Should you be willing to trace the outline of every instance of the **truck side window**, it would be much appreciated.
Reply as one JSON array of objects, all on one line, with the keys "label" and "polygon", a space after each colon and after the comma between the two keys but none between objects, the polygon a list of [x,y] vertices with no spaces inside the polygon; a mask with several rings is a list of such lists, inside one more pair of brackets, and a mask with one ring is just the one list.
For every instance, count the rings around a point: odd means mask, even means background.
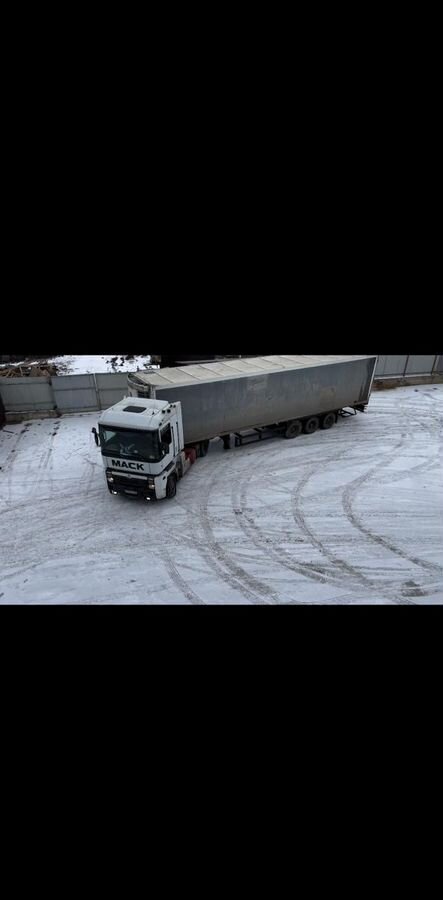
[{"label": "truck side window", "polygon": [[171,428],[169,424],[168,426],[167,425],[161,432],[161,441],[169,445],[171,444],[172,440]]}]

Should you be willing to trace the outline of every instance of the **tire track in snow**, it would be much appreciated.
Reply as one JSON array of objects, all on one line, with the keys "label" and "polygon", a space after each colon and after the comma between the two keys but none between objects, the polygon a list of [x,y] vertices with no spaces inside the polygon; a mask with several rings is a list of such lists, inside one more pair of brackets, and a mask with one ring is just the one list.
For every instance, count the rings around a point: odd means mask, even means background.
[{"label": "tire track in snow", "polygon": [[[324,584],[329,582],[337,586],[337,581],[327,577],[325,573],[314,569],[308,564],[291,559],[285,551],[276,547],[257,524],[248,509],[248,488],[255,473],[252,472],[248,479],[242,479],[239,493],[238,490],[238,481],[232,486],[231,493],[232,507],[234,514],[238,513],[238,524],[248,538],[261,552],[264,557],[272,559],[285,569],[316,582]],[[303,601],[290,601],[303,605]]]},{"label": "tire track in snow", "polygon": [[[329,584],[335,587],[342,586],[342,579],[340,575],[335,576],[327,571],[320,565],[305,563],[288,558],[287,553],[283,550],[278,550],[258,525],[248,511],[247,502],[247,491],[256,472],[252,471],[246,479],[240,475],[235,479],[231,489],[231,501],[233,512],[239,516],[238,523],[240,527],[246,535],[262,553],[276,561],[282,567],[313,581],[324,584]],[[312,466],[312,453],[308,459],[297,460],[297,467],[299,468],[309,465],[318,472],[331,462],[330,457],[319,457]],[[267,461],[272,463],[274,456],[281,462],[282,449],[278,448],[269,456]],[[294,460],[290,466],[279,467],[279,473],[289,467],[293,472]],[[349,445],[338,456],[342,456],[349,452]],[[304,606],[304,601],[290,601]],[[239,496],[237,490],[237,484],[241,484]],[[302,449],[308,451],[311,447],[306,446]],[[296,450],[296,447],[290,447],[291,451]],[[333,443],[329,439],[328,444]],[[338,458],[337,454],[334,459]]]},{"label": "tire track in snow", "polygon": [[186,580],[182,576],[177,568],[176,563],[167,549],[163,548],[159,554],[162,559],[166,569],[167,573],[171,580],[179,590],[182,595],[192,604],[197,605],[205,605],[204,601],[198,596]]},{"label": "tire track in snow", "polygon": [[16,452],[18,447],[27,431],[26,427],[22,429],[18,434],[16,442],[9,452],[4,463],[2,465],[1,474],[5,474],[7,471],[7,480],[8,502],[11,502],[12,490],[12,473],[17,459]]},{"label": "tire track in snow", "polygon": [[[352,590],[356,587],[368,590],[372,593],[380,592],[381,586],[384,595],[389,594],[392,601],[402,604],[411,603],[404,596],[399,594],[399,588],[392,587],[388,583],[382,586],[366,576],[354,567],[331,551],[308,524],[301,505],[301,493],[311,477],[339,458],[346,456],[353,447],[347,447],[332,459],[325,460],[325,465],[320,465],[320,460],[316,461],[302,478],[295,490],[292,500],[295,519],[300,528],[314,546],[338,568],[340,572],[348,576],[347,582]],[[379,454],[370,459],[376,458],[378,462],[374,470],[381,465],[386,465],[389,460],[396,455],[406,441],[406,434],[403,434],[399,442],[384,455],[381,463]],[[263,536],[251,517],[245,514],[247,484],[245,483],[242,490],[242,501],[241,510],[251,528],[259,535],[259,542],[268,541]],[[272,548],[268,548],[269,555],[287,567],[295,568],[293,564],[282,558],[281,553]],[[329,584],[337,584],[337,578],[328,576],[324,572],[323,582],[328,581]],[[429,461],[419,464],[418,468],[429,468]],[[322,566],[316,566],[317,572],[322,570]],[[299,564],[298,571],[302,567],[307,564]],[[404,473],[399,473],[399,477],[404,477]],[[367,473],[361,477],[366,479]],[[308,573],[302,569],[302,574]],[[365,456],[365,462],[369,460]]]},{"label": "tire track in snow", "polygon": [[[346,516],[353,526],[373,542],[383,547],[398,556],[428,571],[439,574],[443,574],[443,567],[435,563],[429,562],[418,557],[407,553],[391,541],[370,528],[364,524],[364,519],[355,512],[353,505],[360,489],[370,481],[378,470],[387,464],[384,455],[378,463],[353,481],[343,490],[342,503]],[[399,450],[405,443],[409,433],[403,432],[400,443],[394,449]]]},{"label": "tire track in snow", "polygon": [[366,526],[363,521],[354,510],[353,505],[357,493],[366,482],[372,477],[378,466],[376,466],[365,475],[361,476],[349,485],[343,495],[342,501],[344,510],[347,517],[353,526],[368,538],[398,556],[424,569],[433,573],[443,574],[443,567],[439,565],[409,554],[400,548],[391,541]]},{"label": "tire track in snow", "polygon": [[345,579],[341,578],[341,587],[347,587],[351,590],[362,590],[367,594],[373,595],[382,593],[384,597],[397,604],[410,606],[411,602],[400,593],[400,589],[388,581],[378,582],[370,578],[350,563],[329,549],[324,540],[320,538],[313,528],[308,523],[303,508],[302,493],[310,479],[318,472],[314,466],[304,477],[296,489],[292,499],[294,517],[300,528],[322,555],[329,559]]},{"label": "tire track in snow", "polygon": [[[42,478],[48,469],[50,462],[52,467],[52,456],[54,448],[54,438],[57,432],[58,431],[53,431],[49,436],[49,445],[42,453],[38,462],[36,469],[32,470],[33,459],[31,459],[28,468],[33,479],[33,483],[29,495],[30,500],[34,499],[39,489]],[[52,474],[49,474],[48,480],[48,486],[52,495],[53,489]],[[54,428],[57,426],[51,426]]]},{"label": "tire track in snow", "polygon": [[[300,465],[310,465],[309,471],[302,476],[299,485],[295,488],[296,514],[295,518],[300,529],[314,546],[324,555],[331,559],[338,572],[327,571],[321,564],[305,563],[291,559],[284,550],[277,549],[258,525],[248,511],[247,504],[247,493],[252,479],[255,473],[251,472],[247,479],[237,478],[231,492],[233,509],[240,514],[239,525],[248,537],[262,552],[266,551],[266,556],[270,557],[285,568],[316,582],[343,589],[343,573],[353,578],[352,582],[347,581],[350,590],[355,587],[361,589],[363,585],[373,590],[374,586],[372,582],[345,561],[331,553],[309,527],[297,505],[297,498],[312,475],[324,471],[327,466],[346,455],[354,448],[348,446],[333,458],[325,458],[317,459],[314,463],[306,461]],[[240,480],[242,483],[238,502],[236,491],[236,485]],[[291,505],[295,501],[292,493],[291,498]]]},{"label": "tire track in snow", "polygon": [[[246,535],[262,553],[266,550],[266,557],[271,557],[283,567],[318,583],[326,584],[343,589],[343,574],[341,570],[342,564],[346,565],[343,560],[337,560],[340,568],[336,575],[328,571],[319,564],[309,564],[290,560],[284,550],[278,550],[269,544],[269,540],[264,534],[247,511],[247,494],[248,486],[255,474],[253,470],[246,480],[242,472],[238,473],[231,488],[231,499],[232,511],[240,515],[237,519],[238,524]],[[372,590],[379,590],[380,585],[375,585],[351,567],[348,574],[353,574],[354,582],[349,589],[357,586],[361,591],[362,583]],[[203,514],[205,518],[206,532],[208,529],[208,499],[212,488],[218,480],[224,478],[224,471],[219,470],[206,491],[206,502]],[[332,462],[330,459],[317,459],[314,467],[316,471]],[[281,460],[281,446],[267,457],[267,463],[272,462],[273,456]],[[349,445],[340,453],[341,457],[348,453],[354,447]],[[240,492],[240,504],[237,500],[236,492],[238,483],[242,485]],[[399,597],[397,603],[409,603],[403,597]],[[299,460],[299,466],[308,464],[306,460]],[[248,461],[242,469],[249,469],[251,465]],[[304,601],[290,601],[304,605]],[[226,564],[226,551],[224,551],[224,560]],[[246,571],[242,569],[242,579]]]},{"label": "tire track in snow", "polygon": [[[197,506],[196,513],[192,516],[196,548],[203,557],[210,568],[223,583],[229,583],[232,588],[255,604],[275,604],[279,602],[277,595],[267,584],[245,570],[222,546],[215,536],[212,525],[209,512],[209,503],[211,494],[217,482],[224,478],[226,468],[229,464],[229,459],[225,462],[221,462],[216,473],[203,489],[203,493]],[[203,533],[202,538],[197,532],[195,525],[197,521]]]},{"label": "tire track in snow", "polygon": [[17,434],[17,439],[12,447],[9,451],[3,463],[1,464],[3,472],[5,472],[9,463],[12,459],[12,465],[15,459],[14,455],[16,451],[18,446],[22,440],[25,433],[27,432],[27,428],[22,428],[21,432],[14,432],[14,434]]}]

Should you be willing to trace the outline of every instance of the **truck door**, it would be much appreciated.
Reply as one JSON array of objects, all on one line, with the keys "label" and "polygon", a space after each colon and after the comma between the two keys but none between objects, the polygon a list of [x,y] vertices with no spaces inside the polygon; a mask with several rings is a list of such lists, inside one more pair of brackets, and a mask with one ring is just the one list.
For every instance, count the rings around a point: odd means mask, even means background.
[{"label": "truck door", "polygon": [[[174,450],[173,441],[173,433],[169,424],[161,430],[161,441],[169,445],[169,454]],[[174,443],[175,445],[175,438]]]}]

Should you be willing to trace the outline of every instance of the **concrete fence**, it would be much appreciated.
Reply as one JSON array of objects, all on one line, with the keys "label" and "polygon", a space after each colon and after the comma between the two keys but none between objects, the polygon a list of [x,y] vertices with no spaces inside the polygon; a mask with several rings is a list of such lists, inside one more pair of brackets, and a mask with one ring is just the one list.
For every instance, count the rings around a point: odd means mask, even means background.
[{"label": "concrete fence", "polygon": [[33,378],[29,377],[9,378],[0,378],[0,392],[8,419],[15,414],[35,414],[52,415],[56,413],[72,413],[101,410],[105,409],[122,399],[128,393],[127,384],[127,373],[105,373],[103,374],[90,374]]},{"label": "concrete fence", "polygon": [[[128,394],[127,381],[127,373],[90,374],[34,378],[28,377],[8,378],[0,377],[0,393],[8,420],[35,415],[53,415],[57,413],[75,413],[107,409]],[[377,381],[399,378],[410,379],[411,383],[422,376],[443,375],[443,355],[431,356],[379,356],[375,377]]]}]

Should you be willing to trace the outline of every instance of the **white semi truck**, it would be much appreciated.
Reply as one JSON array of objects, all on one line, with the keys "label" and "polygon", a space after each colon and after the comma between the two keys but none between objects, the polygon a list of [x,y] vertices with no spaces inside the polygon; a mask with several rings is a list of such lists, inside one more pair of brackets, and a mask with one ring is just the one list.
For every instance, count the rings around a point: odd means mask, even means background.
[{"label": "white semi truck", "polygon": [[175,496],[177,482],[186,472],[193,457],[206,455],[210,439],[221,437],[227,450],[234,439],[235,446],[279,434],[289,439],[304,433],[312,434],[320,427],[326,429],[334,425],[340,413],[363,411],[369,400],[377,360],[377,356],[267,356],[230,360],[128,374],[129,396],[105,411],[100,418],[98,432],[93,428],[96,443],[101,449],[108,487],[111,493],[139,496],[149,500]]}]

